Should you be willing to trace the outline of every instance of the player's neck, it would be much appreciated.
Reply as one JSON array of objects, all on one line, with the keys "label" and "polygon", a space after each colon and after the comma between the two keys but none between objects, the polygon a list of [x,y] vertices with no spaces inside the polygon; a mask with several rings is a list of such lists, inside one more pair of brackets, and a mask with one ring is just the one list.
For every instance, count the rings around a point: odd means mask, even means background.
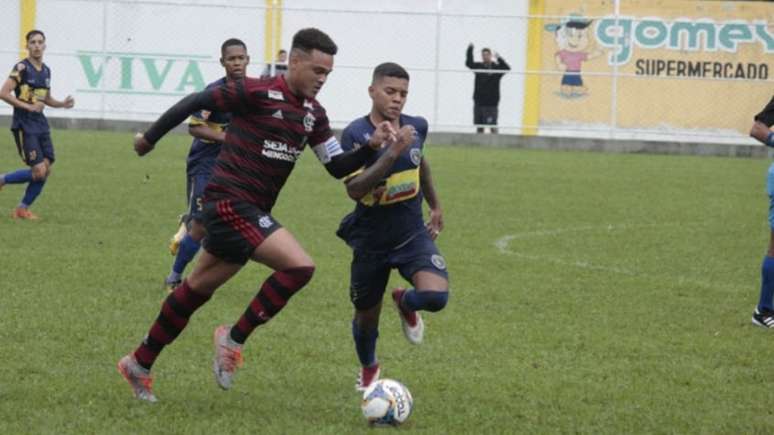
[{"label": "player's neck", "polygon": [[28,56],[27,60],[37,69],[41,69],[43,64],[43,60],[42,57],[37,58],[31,57],[33,56]]},{"label": "player's neck", "polygon": [[376,110],[372,110],[369,115],[369,119],[371,123],[375,126],[385,121],[389,121],[396,130],[400,128],[400,121],[399,117],[393,120],[388,119],[384,117]]}]

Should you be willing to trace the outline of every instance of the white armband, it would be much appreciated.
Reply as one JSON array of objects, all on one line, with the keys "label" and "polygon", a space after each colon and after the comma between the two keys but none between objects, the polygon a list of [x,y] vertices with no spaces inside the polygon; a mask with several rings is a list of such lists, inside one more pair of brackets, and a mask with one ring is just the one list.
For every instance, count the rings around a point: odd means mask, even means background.
[{"label": "white armband", "polygon": [[334,156],[341,154],[344,152],[340,144],[337,139],[332,135],[328,140],[312,147],[319,161],[323,164],[329,163]]}]

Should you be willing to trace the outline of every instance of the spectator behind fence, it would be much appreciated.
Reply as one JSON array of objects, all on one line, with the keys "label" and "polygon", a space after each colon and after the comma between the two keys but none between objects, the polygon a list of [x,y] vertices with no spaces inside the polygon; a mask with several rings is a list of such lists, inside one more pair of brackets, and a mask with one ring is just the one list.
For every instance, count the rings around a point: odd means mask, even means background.
[{"label": "spectator behind fence", "polygon": [[[484,125],[496,126],[498,118],[498,106],[500,98],[500,80],[505,73],[501,72],[485,72],[475,71],[474,108],[474,123],[477,127],[477,133],[484,133]],[[488,47],[481,50],[483,62],[474,62],[473,57],[473,52],[474,46],[471,42],[467,48],[466,59],[466,66],[473,70],[490,70],[507,71],[511,69],[502,57],[495,52],[494,57],[492,52]],[[497,127],[490,127],[491,133],[497,134]],[[493,57],[497,60],[493,63]]]},{"label": "spectator behind fence", "polygon": [[277,53],[276,60],[272,63],[267,63],[264,69],[261,73],[261,78],[268,77],[274,77],[278,75],[286,76],[288,68],[287,61],[287,51],[281,48]]}]

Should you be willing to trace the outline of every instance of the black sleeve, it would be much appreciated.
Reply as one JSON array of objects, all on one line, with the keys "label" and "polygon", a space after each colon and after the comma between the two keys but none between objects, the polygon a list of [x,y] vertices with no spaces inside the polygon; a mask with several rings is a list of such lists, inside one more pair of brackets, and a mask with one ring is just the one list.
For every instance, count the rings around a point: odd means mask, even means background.
[{"label": "black sleeve", "polygon": [[162,114],[151,126],[144,134],[145,138],[150,144],[154,144],[172,129],[184,121],[191,114],[200,110],[218,111],[213,96],[213,92],[210,88],[203,91],[190,94],[182,99]]},{"label": "black sleeve", "polygon": [[502,57],[498,57],[497,69],[504,70],[510,70],[510,67]]},{"label": "black sleeve", "polygon": [[324,165],[329,174],[338,179],[342,178],[354,172],[364,166],[368,158],[374,155],[376,151],[369,146],[365,145],[357,149],[339,154],[331,158],[329,162]]},{"label": "black sleeve", "polygon": [[774,95],[771,100],[761,112],[755,116],[754,120],[762,123],[769,127],[774,126]]},{"label": "black sleeve", "polygon": [[471,69],[475,69],[477,67],[476,66],[473,59],[473,46],[469,45],[466,52],[466,66]]}]

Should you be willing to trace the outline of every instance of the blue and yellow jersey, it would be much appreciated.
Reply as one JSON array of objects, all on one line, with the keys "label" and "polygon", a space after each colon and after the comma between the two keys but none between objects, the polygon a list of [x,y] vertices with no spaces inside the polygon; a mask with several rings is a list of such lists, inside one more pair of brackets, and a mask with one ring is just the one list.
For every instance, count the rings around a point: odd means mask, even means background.
[{"label": "blue and yellow jersey", "polygon": [[[399,246],[425,230],[422,212],[422,198],[420,182],[420,167],[424,143],[429,128],[425,118],[400,115],[400,125],[413,125],[417,132],[417,140],[403,151],[380,184],[358,201],[354,211],[343,219],[338,234],[354,249],[369,251],[384,251]],[[345,152],[367,144],[375,128],[367,115],[354,121],[347,126],[342,134],[341,145]],[[351,174],[348,178],[355,176],[374,163],[386,150],[382,149],[375,153],[361,170]]]},{"label": "blue and yellow jersey", "polygon": [[[40,69],[37,69],[28,59],[24,59],[13,67],[9,77],[17,83],[14,91],[16,98],[24,102],[32,104],[38,101],[44,101],[49,91],[50,87],[51,73],[49,68],[44,63]],[[45,133],[49,132],[49,126],[45,115],[42,113],[31,112],[20,108],[15,107],[13,112],[12,129],[19,129],[29,133]]]},{"label": "blue and yellow jersey", "polygon": [[[189,175],[209,174],[213,167],[217,156],[221,148],[221,144],[204,140],[198,138],[194,138],[187,160],[187,171]],[[206,111],[200,111],[193,114],[189,120],[189,126],[193,126],[204,125],[217,132],[225,131],[229,124],[231,119],[231,114],[226,112]],[[209,84],[206,88],[214,88],[222,86],[226,81],[225,77]]]}]

